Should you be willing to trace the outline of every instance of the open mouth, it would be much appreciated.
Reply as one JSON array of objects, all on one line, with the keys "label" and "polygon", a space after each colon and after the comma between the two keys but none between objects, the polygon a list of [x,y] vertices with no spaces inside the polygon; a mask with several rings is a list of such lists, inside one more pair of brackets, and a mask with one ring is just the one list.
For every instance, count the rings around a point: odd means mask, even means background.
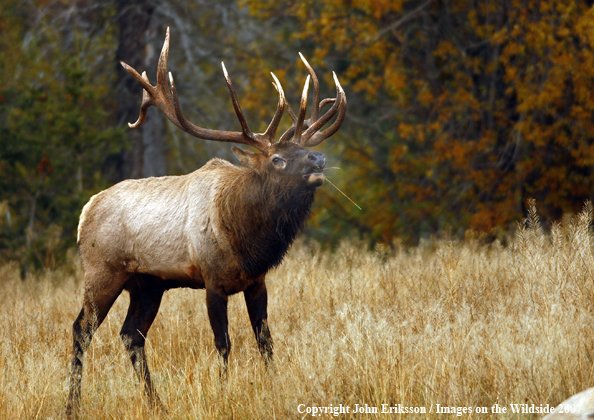
[{"label": "open mouth", "polygon": [[317,166],[313,168],[312,172],[307,173],[303,176],[307,181],[308,186],[313,187],[317,187],[321,186],[324,182],[324,174],[322,173],[323,169],[323,167],[319,166]]}]

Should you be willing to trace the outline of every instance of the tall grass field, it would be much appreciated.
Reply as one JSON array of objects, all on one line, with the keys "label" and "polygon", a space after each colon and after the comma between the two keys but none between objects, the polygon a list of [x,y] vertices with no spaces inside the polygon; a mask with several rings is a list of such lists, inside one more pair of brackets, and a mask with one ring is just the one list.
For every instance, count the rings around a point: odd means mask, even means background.
[{"label": "tall grass field", "polygon": [[[231,296],[229,306],[231,353],[227,380],[220,380],[218,359],[207,315],[204,290],[177,289],[166,292],[159,314],[147,337],[147,352],[154,381],[167,412],[151,412],[119,336],[128,303],[127,293],[122,294],[99,329],[84,359],[82,419],[161,419],[424,418],[540,418],[536,411],[545,409],[594,384],[594,242],[591,229],[593,207],[587,203],[582,213],[542,231],[535,208],[505,244],[483,241],[478,234],[459,241],[447,237],[424,241],[418,247],[378,247],[371,251],[364,243],[345,242],[332,252],[301,241],[295,244],[283,264],[268,275],[269,319],[275,346],[274,369],[267,369],[259,356],[242,295]],[[74,254],[67,265],[20,280],[17,264],[0,266],[0,419],[64,419],[72,344],[71,326],[82,305],[82,275]]]}]

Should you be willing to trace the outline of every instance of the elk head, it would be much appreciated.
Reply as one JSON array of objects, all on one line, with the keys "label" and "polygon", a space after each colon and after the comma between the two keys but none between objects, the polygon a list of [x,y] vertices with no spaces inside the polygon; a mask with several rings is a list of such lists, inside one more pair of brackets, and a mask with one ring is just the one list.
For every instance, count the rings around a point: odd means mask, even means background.
[{"label": "elk head", "polygon": [[[345,94],[334,72],[333,75],[336,86],[336,97],[320,100],[318,79],[314,71],[305,58],[299,54],[309,73],[303,88],[299,111],[295,114],[286,100],[281,84],[272,72],[273,84],[279,94],[278,106],[270,124],[264,133],[253,133],[250,129],[239,104],[235,90],[223,62],[222,67],[235,111],[241,125],[242,131],[236,132],[208,129],[197,126],[186,119],[182,112],[172,74],[169,72],[169,83],[167,83],[167,66],[170,36],[170,31],[167,27],[167,33],[158,63],[156,87],[151,85],[145,71],[142,75],[122,61],[121,65],[143,86],[143,98],[139,117],[137,121],[129,126],[133,128],[140,126],[144,122],[149,106],[156,106],[171,122],[184,131],[200,139],[246,144],[254,147],[261,152],[256,153],[233,147],[233,151],[243,166],[250,168],[261,174],[283,175],[299,181],[309,188],[315,188],[323,184],[325,159],[323,153],[307,151],[304,147],[314,147],[334,134],[344,121],[347,105]],[[286,106],[292,119],[292,125],[275,142],[275,135]],[[313,106],[310,118],[306,119],[307,97],[310,81],[313,82]],[[335,117],[334,122],[326,129],[320,130]],[[333,105],[321,115],[322,110],[329,104]]]}]

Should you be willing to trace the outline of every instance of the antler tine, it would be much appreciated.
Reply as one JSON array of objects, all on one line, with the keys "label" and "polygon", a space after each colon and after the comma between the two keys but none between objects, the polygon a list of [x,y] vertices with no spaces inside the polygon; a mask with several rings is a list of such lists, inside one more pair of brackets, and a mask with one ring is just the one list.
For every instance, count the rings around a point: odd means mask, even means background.
[{"label": "antler tine", "polygon": [[293,136],[295,132],[295,126],[297,121],[297,117],[293,111],[289,103],[288,103],[285,98],[285,106],[286,106],[290,116],[292,120],[292,126],[284,132],[281,136],[278,141],[279,143],[284,142],[290,141]]},{"label": "antler tine", "polygon": [[328,103],[335,102],[336,100],[336,98],[326,98],[320,102],[319,109],[323,109]]},{"label": "antler tine", "polygon": [[307,97],[309,86],[310,80],[310,76],[308,75],[305,82],[303,90],[300,104],[300,108],[296,123],[295,122],[295,127],[294,142],[300,143],[301,139],[301,135],[303,128],[307,106]]},{"label": "antler tine", "polygon": [[311,77],[313,84],[313,100],[312,113],[308,121],[310,123],[318,118],[319,112],[319,82],[314,70],[313,69],[303,55],[299,51],[299,56],[307,69]]},{"label": "antler tine", "polygon": [[[171,28],[167,27],[166,34],[163,46],[159,57],[157,69],[157,86],[167,87],[167,70],[168,58],[170,43],[170,29]],[[165,92],[169,93],[167,89],[163,89]]]},{"label": "antler tine", "polygon": [[221,62],[222,67],[224,75],[231,97],[234,109],[242,128],[242,131],[247,138],[254,139],[254,133],[250,130],[247,122],[244,116],[239,103],[236,92],[223,62]]},{"label": "antler tine", "polygon": [[297,117],[293,111],[289,103],[287,101],[286,103],[287,109],[291,118],[294,124],[297,120]]},{"label": "antler tine", "polygon": [[171,100],[178,125],[181,129],[195,137],[203,139],[216,141],[231,142],[250,145],[262,151],[266,149],[269,145],[262,142],[253,135],[249,137],[243,132],[231,132],[227,131],[206,129],[198,126],[192,123],[183,115],[173,77],[171,73],[169,73],[169,78],[171,89]]},{"label": "antler tine", "polygon": [[286,101],[285,95],[280,82],[275,75],[271,72],[273,79],[273,85],[279,93],[279,102],[274,116],[268,127],[265,132],[262,136],[266,137],[270,143],[274,143],[274,138],[282,117],[283,112],[285,107]]},{"label": "antler tine", "polygon": [[[337,96],[332,107],[320,118],[313,123],[303,134],[301,144],[307,147],[312,147],[317,145],[334,134],[340,127],[344,121],[347,108],[347,103],[346,96],[342,87],[341,86],[335,73],[333,71],[333,76],[336,86],[337,92]],[[322,127],[336,115],[337,116],[336,120],[325,131],[317,131]]]},{"label": "antler tine", "polygon": [[[134,128],[138,127],[145,121],[147,113],[148,108],[152,105],[151,99],[146,89],[143,89],[143,96],[141,104],[140,113],[138,118],[135,123],[128,123],[129,128]],[[142,79],[149,83],[148,77],[146,71],[142,75],[141,79]],[[125,63],[121,62],[125,69],[127,65]],[[135,72],[135,70],[130,68],[131,70]],[[129,72],[131,71],[127,69]]]},{"label": "antler tine", "polygon": [[[299,51],[299,55],[306,67],[308,71],[313,82],[314,88],[314,98],[312,112],[312,116],[308,119],[303,121],[303,126],[308,129],[310,122],[316,118],[320,107],[317,103],[319,99],[319,82],[315,73],[303,55]],[[293,123],[291,127],[280,137],[279,142],[283,142],[291,140],[296,131],[296,126],[298,119],[288,102],[286,102],[286,106]]]}]

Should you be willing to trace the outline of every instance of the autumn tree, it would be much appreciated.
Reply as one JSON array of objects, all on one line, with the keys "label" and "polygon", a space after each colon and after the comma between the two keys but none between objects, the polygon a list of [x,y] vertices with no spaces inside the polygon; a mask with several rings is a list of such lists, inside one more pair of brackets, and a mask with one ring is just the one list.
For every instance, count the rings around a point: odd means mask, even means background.
[{"label": "autumn tree", "polygon": [[315,65],[337,70],[347,89],[349,108],[347,127],[333,143],[343,170],[335,175],[336,182],[364,207],[363,212],[341,203],[338,194],[327,195],[326,211],[316,218],[320,225],[342,231],[345,223],[388,243],[395,235],[413,239],[449,227],[458,232],[467,229],[489,231],[498,226],[506,228],[523,217],[526,199],[535,198],[546,219],[559,219],[563,213],[577,211],[592,194],[592,108],[593,66],[592,9],[585,1],[527,1],[479,2],[462,0],[446,1],[292,1],[276,2],[245,0],[253,15],[276,20],[291,29],[279,35],[312,57]]}]

